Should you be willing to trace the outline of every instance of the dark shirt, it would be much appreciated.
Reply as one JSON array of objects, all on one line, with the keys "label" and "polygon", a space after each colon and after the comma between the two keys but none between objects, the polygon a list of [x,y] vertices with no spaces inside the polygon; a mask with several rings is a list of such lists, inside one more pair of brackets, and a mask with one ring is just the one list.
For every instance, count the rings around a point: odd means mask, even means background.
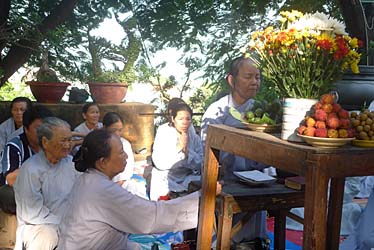
[{"label": "dark shirt", "polygon": [[0,186],[5,184],[7,175],[12,172],[19,168],[24,161],[34,154],[34,153],[30,146],[26,136],[25,132],[15,137],[9,141],[4,149],[2,159],[1,161],[2,171],[0,178]]}]

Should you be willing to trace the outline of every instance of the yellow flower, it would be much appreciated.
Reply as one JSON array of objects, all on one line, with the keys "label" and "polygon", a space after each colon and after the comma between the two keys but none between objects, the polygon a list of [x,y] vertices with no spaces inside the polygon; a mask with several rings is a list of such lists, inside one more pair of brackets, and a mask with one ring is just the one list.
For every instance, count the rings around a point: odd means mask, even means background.
[{"label": "yellow flower", "polygon": [[359,68],[357,64],[351,64],[351,69],[353,73],[358,74],[359,72]]},{"label": "yellow flower", "polygon": [[280,12],[281,17],[272,25],[262,30],[253,32],[250,41],[247,45],[244,55],[254,58],[257,65],[261,69],[263,74],[274,86],[281,96],[285,97],[306,98],[318,98],[320,94],[326,92],[332,82],[343,74],[345,69],[350,68],[354,73],[358,72],[358,64],[361,56],[357,51],[359,44],[358,40],[345,35],[345,26],[335,19],[321,13],[307,14],[305,15],[299,11],[294,10]]},{"label": "yellow flower", "polygon": [[352,48],[358,48],[358,39],[357,38],[353,38],[349,40],[349,43]]}]

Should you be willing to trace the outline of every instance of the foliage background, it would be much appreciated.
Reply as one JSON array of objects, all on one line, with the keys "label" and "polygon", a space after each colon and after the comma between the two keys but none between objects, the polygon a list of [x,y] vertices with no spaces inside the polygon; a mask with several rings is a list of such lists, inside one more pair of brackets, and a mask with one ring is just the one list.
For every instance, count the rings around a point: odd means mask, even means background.
[{"label": "foliage background", "polygon": [[[250,0],[136,0],[1,0],[0,5],[0,67],[4,73],[0,84],[4,84],[11,75],[22,66],[30,68],[40,66],[42,50],[49,50],[49,66],[59,73],[61,80],[86,82],[92,74],[92,66],[97,65],[103,70],[126,72],[127,81],[148,83],[158,92],[161,103],[167,102],[170,97],[169,90],[177,86],[182,98],[191,86],[193,72],[202,72],[203,86],[195,92],[190,103],[197,111],[202,110],[219,96],[228,91],[225,81],[225,74],[229,61],[239,55],[239,49],[248,41],[251,31],[267,26],[281,10],[297,9],[304,12],[319,11],[332,15],[342,20],[340,5],[347,0]],[[174,47],[182,52],[180,62],[188,69],[183,81],[177,80],[175,76],[161,76],[160,71],[166,64],[152,65],[150,58],[157,52],[168,47]],[[99,26],[105,18],[114,17],[127,34],[119,46],[104,38],[93,37],[91,31]],[[272,96],[271,89],[265,79],[260,96]],[[91,37],[97,46],[95,54],[90,46]],[[349,13],[344,16],[356,16]],[[104,66],[110,65],[109,69]],[[91,56],[96,54],[97,58]]]}]

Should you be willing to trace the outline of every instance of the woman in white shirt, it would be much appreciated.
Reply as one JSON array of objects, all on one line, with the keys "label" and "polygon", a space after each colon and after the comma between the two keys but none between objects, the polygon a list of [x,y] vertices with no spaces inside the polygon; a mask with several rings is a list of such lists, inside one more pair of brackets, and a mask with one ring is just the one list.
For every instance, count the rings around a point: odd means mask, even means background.
[{"label": "woman in white shirt", "polygon": [[95,129],[99,129],[103,127],[103,123],[99,122],[100,116],[100,111],[99,106],[95,103],[86,103],[82,108],[82,116],[84,120],[84,122],[83,122],[76,127],[75,128],[73,134],[74,135],[72,146],[72,155],[74,155],[79,149],[79,148],[83,141],[83,137]]},{"label": "woman in white shirt", "polygon": [[129,141],[122,137],[124,126],[124,122],[122,118],[118,113],[112,112],[107,112],[103,118],[103,128],[119,136],[124,150],[128,157],[127,160],[126,168],[120,173],[113,178],[113,181],[117,182],[120,186],[127,187],[126,182],[130,180],[133,174],[134,170],[134,165],[135,163],[133,151],[131,145]]},{"label": "woman in white shirt", "polygon": [[76,182],[67,200],[67,208],[60,225],[58,250],[85,249],[97,250],[110,249],[125,249],[133,250],[141,248],[128,240],[128,233],[142,234],[161,233],[184,230],[196,227],[197,221],[199,196],[198,192],[169,201],[154,202],[139,197],[130,193],[112,181],[113,177],[124,170],[127,156],[123,149],[120,139],[115,135],[105,130],[101,129],[92,131],[86,136],[80,149],[74,158],[75,168],[83,173]]},{"label": "woman in white shirt", "polygon": [[152,159],[154,164],[152,171],[152,175],[150,191],[150,196],[151,200],[157,200],[161,197],[167,196],[170,191],[175,192],[182,192],[188,190],[188,185],[191,181],[200,180],[200,175],[203,159],[203,151],[200,137],[190,129],[191,122],[192,111],[188,105],[184,103],[180,103],[175,106],[171,113],[171,122],[161,125],[157,131],[153,147]]},{"label": "woman in white shirt", "polygon": [[103,127],[103,123],[99,122],[100,116],[100,111],[99,106],[95,103],[86,103],[82,108],[82,116],[84,120],[84,122],[77,126],[74,130],[76,132],[82,133],[83,134],[87,134],[93,130],[98,129]]}]

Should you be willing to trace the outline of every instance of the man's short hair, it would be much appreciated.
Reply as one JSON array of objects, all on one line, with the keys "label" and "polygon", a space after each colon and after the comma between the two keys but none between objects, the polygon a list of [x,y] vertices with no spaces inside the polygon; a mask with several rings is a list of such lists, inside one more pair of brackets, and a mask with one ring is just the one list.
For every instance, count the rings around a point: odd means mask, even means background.
[{"label": "man's short hair", "polygon": [[39,106],[33,106],[25,111],[23,114],[23,122],[22,120],[23,125],[25,128],[29,128],[29,127],[34,121],[38,119],[42,119],[53,116],[53,113],[47,108],[41,105],[37,105]]}]

